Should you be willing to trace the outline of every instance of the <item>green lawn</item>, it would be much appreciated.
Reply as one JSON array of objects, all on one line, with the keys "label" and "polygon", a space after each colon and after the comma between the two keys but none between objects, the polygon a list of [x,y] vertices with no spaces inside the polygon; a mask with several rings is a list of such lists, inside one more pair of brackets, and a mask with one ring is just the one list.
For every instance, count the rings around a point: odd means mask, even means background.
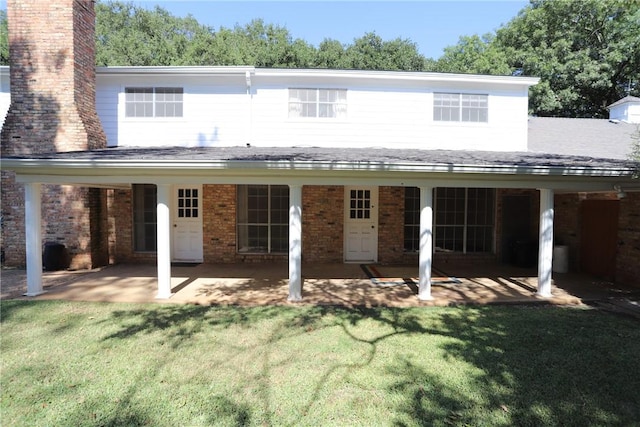
[{"label": "green lawn", "polygon": [[1,302],[1,384],[0,421],[3,426],[105,426],[138,425],[170,426],[233,425],[380,425],[401,426],[424,425],[536,425],[640,425],[640,324],[634,320],[593,310],[546,307],[483,307],[394,309],[355,309],[299,306],[249,308],[30,301],[5,301]]}]

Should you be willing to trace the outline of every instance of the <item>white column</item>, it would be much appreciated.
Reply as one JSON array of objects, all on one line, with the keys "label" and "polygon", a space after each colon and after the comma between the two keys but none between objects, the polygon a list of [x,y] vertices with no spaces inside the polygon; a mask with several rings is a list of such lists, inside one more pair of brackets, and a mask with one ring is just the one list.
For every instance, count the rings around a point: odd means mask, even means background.
[{"label": "white column", "polygon": [[289,217],[289,292],[288,301],[300,301],[302,298],[302,202],[302,185],[289,185],[289,196],[290,200]]},{"label": "white column", "polygon": [[433,187],[420,187],[420,230],[419,253],[419,291],[418,296],[420,300],[432,300],[431,291],[431,274],[433,251]]},{"label": "white column", "polygon": [[166,299],[171,297],[171,236],[170,211],[171,185],[167,184],[157,185],[157,257],[158,279],[158,290],[157,299]]},{"label": "white column", "polygon": [[27,277],[27,291],[25,296],[36,296],[43,293],[42,268],[42,243],[41,220],[41,183],[27,183],[25,186],[25,227],[26,249]]},{"label": "white column", "polygon": [[539,242],[538,273],[538,286],[537,295],[544,297],[551,297],[552,266],[553,248],[553,232],[554,210],[554,191],[551,189],[540,189],[540,219]]}]

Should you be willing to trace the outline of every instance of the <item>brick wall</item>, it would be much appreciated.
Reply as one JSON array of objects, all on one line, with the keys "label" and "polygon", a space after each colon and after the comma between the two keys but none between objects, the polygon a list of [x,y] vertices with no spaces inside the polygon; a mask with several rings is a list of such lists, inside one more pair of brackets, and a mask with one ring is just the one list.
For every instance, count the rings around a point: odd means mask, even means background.
[{"label": "brick wall", "polygon": [[404,197],[405,191],[404,187],[379,187],[379,213],[378,236],[378,262],[385,264],[390,264],[407,262],[404,251]]},{"label": "brick wall", "polygon": [[568,246],[569,254],[569,271],[580,271],[580,236],[581,232],[580,227],[580,200],[581,196],[577,193],[570,193],[568,194],[556,194],[554,197],[554,243],[558,245],[564,245]]},{"label": "brick wall", "polygon": [[[7,6],[10,53],[11,104],[4,123],[0,140],[3,155],[26,155],[59,151],[72,151],[106,147],[106,139],[95,109],[95,54],[94,31],[95,13],[92,1],[70,0],[43,1],[39,0],[9,0]],[[43,242],[53,241],[65,244],[71,256],[71,268],[83,268],[104,265],[108,260],[108,246],[105,191],[74,187],[46,185],[43,189]],[[3,217],[2,242],[8,266],[25,264],[24,231],[24,186],[15,183],[13,174],[2,171],[2,209]]]},{"label": "brick wall", "polygon": [[[342,186],[303,186],[303,262],[343,262],[344,190]],[[286,261],[287,255],[238,254],[236,250],[236,185],[203,185],[203,235],[204,263],[262,262],[270,260]],[[379,263],[391,263],[418,264],[418,254],[405,254],[403,250],[404,216],[404,187],[379,187]],[[640,273],[640,193],[629,193],[627,198],[621,200],[618,263],[618,280],[623,283],[638,284]],[[570,249],[570,269],[575,272],[579,268],[580,222],[580,202],[583,197],[594,198],[604,198],[616,196],[611,194],[580,195],[572,193],[555,195],[555,224],[554,231],[556,243],[569,245]],[[137,253],[132,251],[132,215],[131,192],[127,190],[114,190],[109,202],[113,213],[111,228],[119,230],[112,244],[115,248],[115,261],[120,262],[155,262],[155,253]],[[530,197],[531,239],[538,240],[539,202],[538,192],[534,190],[498,189],[496,195],[496,247],[500,248],[502,213],[501,195],[524,195]],[[498,257],[493,254],[448,254],[436,253],[433,261],[442,267],[463,263],[494,262]]]},{"label": "brick wall", "polygon": [[[640,286],[640,193],[629,192],[625,198],[619,200],[619,208],[616,265],[616,282],[633,285]],[[581,206],[582,200],[618,200],[615,191],[605,193],[584,193],[556,194],[555,199],[554,235],[556,244],[569,245],[569,270],[577,272],[581,271],[580,259],[581,239],[589,237],[582,235]]]},{"label": "brick wall", "polygon": [[113,190],[113,198],[111,205],[110,217],[113,222],[113,227],[116,231],[114,238],[114,243],[115,253],[113,257],[115,263],[155,263],[157,259],[155,252],[135,252],[133,249],[133,213],[132,190]]},{"label": "brick wall", "polygon": [[[343,186],[303,186],[303,261],[308,262],[343,262]],[[236,185],[203,185],[203,255],[205,263],[262,262],[270,260],[286,261],[288,255],[276,254],[239,254],[236,249]],[[114,190],[113,198],[110,202],[113,222],[112,229],[118,229],[114,244],[116,262],[155,262],[156,253],[133,252],[132,232],[133,234],[131,190]]]},{"label": "brick wall", "polygon": [[640,192],[628,192],[626,197],[620,200],[619,226],[618,233],[618,247],[616,271],[616,278],[618,282],[636,286],[640,286]]},{"label": "brick wall", "polygon": [[344,258],[343,236],[344,232],[344,186],[304,186],[302,190],[302,250],[304,262],[342,262]]},{"label": "brick wall", "polygon": [[[236,248],[236,185],[203,185],[203,219],[204,261],[208,263],[232,263],[237,261]],[[244,259],[240,256],[239,260]]]}]

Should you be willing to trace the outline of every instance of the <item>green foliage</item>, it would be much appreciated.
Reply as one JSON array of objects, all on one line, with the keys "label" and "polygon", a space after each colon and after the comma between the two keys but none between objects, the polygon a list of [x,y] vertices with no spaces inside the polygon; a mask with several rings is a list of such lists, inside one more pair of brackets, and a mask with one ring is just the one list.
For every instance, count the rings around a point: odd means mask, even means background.
[{"label": "green foliage", "polygon": [[490,34],[486,34],[481,39],[478,35],[466,36],[460,37],[457,45],[446,47],[443,55],[436,63],[434,71],[452,73],[463,73],[497,75],[510,75],[512,71],[508,63],[506,55],[502,50],[498,49],[493,42],[494,36]]},{"label": "green foliage", "polygon": [[7,12],[4,10],[0,10],[0,65],[9,65],[9,52],[8,33],[8,29]]},{"label": "green foliage", "polygon": [[[294,39],[286,28],[256,19],[245,25],[215,30],[199,23],[192,15],[179,19],[160,7],[150,10],[120,1],[99,2],[96,6],[97,22],[96,26],[97,66],[131,65],[251,65],[261,67],[428,71],[504,75],[516,74],[541,77],[541,82],[530,89],[530,112],[542,116],[587,117],[607,117],[606,107],[627,94],[640,96],[640,0],[531,0],[531,4],[494,34],[463,36],[456,45],[447,47],[442,57],[435,62],[419,53],[416,44],[407,39],[383,40],[374,32],[369,32],[347,45],[327,37],[317,48],[300,39]],[[6,12],[0,10],[0,64],[9,64]]]},{"label": "green foliage", "polygon": [[96,64],[100,66],[132,65],[147,66],[172,65],[203,65],[209,63],[211,59],[208,46],[212,42],[213,34],[209,28],[199,24],[191,15],[184,18],[176,18],[160,6],[151,11],[135,6],[131,3],[111,2],[96,4]]},{"label": "green foliage", "polygon": [[402,39],[398,38],[390,41],[383,41],[380,36],[372,32],[357,39],[344,52],[344,60],[345,68],[365,70],[388,70],[421,71],[425,69],[425,58],[418,52],[416,44],[407,39]]},{"label": "green foliage", "polygon": [[626,95],[624,86],[640,81],[640,2],[623,0],[532,0],[531,4],[520,12],[518,16],[496,32],[495,47],[504,53],[511,68],[520,71],[525,75],[541,77],[542,83],[531,88],[530,97],[530,108],[534,114],[545,116],[584,117],[607,117],[606,107]]},{"label": "green foliage", "polygon": [[636,179],[640,178],[640,125],[637,125],[635,132],[631,136],[632,140],[632,144],[630,156],[630,160],[637,163],[636,166],[636,171],[634,177]]},{"label": "green foliage", "polygon": [[374,33],[368,33],[346,46],[335,40],[325,39],[317,49],[302,39],[294,39],[285,27],[266,23],[261,19],[256,19],[243,26],[237,25],[233,29],[222,27],[216,31],[197,22],[193,17],[176,18],[160,6],[150,10],[116,0],[96,5],[97,22],[96,29],[97,55],[96,65],[158,66],[163,65],[250,65],[260,67],[287,68],[314,68],[422,71],[430,61],[419,53],[416,44],[404,39],[385,41]]}]

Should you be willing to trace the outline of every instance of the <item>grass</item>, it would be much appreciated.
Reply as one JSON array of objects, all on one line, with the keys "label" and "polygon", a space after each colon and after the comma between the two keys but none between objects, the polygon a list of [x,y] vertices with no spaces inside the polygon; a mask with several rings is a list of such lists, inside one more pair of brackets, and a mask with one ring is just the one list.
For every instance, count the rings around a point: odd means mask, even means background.
[{"label": "grass", "polygon": [[106,426],[137,425],[172,426],[306,425],[473,426],[530,425],[640,425],[640,324],[631,319],[591,310],[547,307],[480,307],[393,309],[351,309],[331,307],[210,307],[179,305],[144,305],[40,301],[2,301],[1,306],[0,419],[3,426],[24,425]]}]

